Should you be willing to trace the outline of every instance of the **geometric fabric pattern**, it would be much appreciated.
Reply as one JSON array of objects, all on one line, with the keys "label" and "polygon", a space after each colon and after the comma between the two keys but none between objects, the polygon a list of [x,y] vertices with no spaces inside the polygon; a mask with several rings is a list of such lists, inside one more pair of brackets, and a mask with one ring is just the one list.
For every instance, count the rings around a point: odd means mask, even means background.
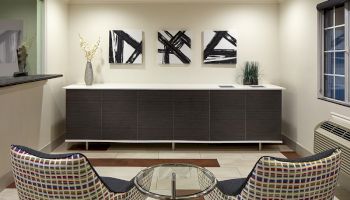
[{"label": "geometric fabric pattern", "polygon": [[225,194],[217,188],[204,198],[208,200],[243,200],[260,199],[279,200],[284,199],[303,200],[307,199],[322,200],[330,200],[334,198],[335,186],[336,188],[341,162],[341,150],[336,148],[330,156],[309,162],[282,161],[272,157],[263,157],[259,159],[250,175],[248,177],[245,184],[240,193],[236,196],[230,196]]},{"label": "geometric fabric pattern", "polygon": [[13,145],[11,146],[10,155],[13,175],[15,180],[15,184],[18,191],[19,198],[22,200],[44,200],[67,199],[111,200],[143,200],[147,198],[142,194],[133,186],[127,191],[119,193],[115,193],[110,190],[107,185],[103,182],[89,162],[87,158],[83,155],[78,153],[74,154],[69,154],[65,157],[59,158],[44,158],[32,155],[19,147]]}]

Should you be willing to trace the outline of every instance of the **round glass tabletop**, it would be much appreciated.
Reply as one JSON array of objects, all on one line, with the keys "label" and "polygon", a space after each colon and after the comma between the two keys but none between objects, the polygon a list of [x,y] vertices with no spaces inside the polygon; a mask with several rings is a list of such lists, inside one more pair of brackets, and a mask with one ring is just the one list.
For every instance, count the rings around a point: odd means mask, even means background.
[{"label": "round glass tabletop", "polygon": [[215,188],[217,181],[214,175],[208,170],[204,168],[198,166],[187,164],[162,164],[147,168],[143,170],[138,173],[134,180],[135,185],[138,190],[147,196],[156,199],[168,200],[169,199],[192,199],[197,198],[209,193]]}]

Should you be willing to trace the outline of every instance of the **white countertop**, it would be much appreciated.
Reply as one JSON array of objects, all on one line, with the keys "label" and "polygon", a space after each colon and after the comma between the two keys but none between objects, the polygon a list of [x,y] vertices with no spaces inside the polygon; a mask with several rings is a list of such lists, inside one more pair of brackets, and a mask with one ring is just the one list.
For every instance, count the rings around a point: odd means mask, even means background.
[{"label": "white countertop", "polygon": [[[80,89],[93,90],[284,90],[285,88],[279,86],[268,84],[260,84],[264,87],[254,87],[245,85],[235,84],[130,84],[110,83],[106,83],[104,84],[94,84],[91,86],[87,86],[84,84],[75,84],[64,87],[64,89],[77,89],[82,90]],[[232,87],[219,87],[221,86],[234,86]]]}]

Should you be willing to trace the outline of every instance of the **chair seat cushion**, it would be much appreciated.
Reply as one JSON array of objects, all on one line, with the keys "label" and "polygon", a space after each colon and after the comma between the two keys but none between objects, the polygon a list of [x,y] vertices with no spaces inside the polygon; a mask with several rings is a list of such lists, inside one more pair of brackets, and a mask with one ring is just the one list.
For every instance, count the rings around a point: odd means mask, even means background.
[{"label": "chair seat cushion", "polygon": [[127,192],[134,186],[134,182],[133,180],[129,181],[119,179],[110,177],[100,177],[100,178],[102,181],[111,192],[118,193],[123,193]]},{"label": "chair seat cushion", "polygon": [[237,179],[233,179],[221,181],[218,181],[218,182],[217,186],[220,191],[224,194],[230,196],[235,196],[239,194],[244,186],[246,182],[246,178],[241,178]]}]

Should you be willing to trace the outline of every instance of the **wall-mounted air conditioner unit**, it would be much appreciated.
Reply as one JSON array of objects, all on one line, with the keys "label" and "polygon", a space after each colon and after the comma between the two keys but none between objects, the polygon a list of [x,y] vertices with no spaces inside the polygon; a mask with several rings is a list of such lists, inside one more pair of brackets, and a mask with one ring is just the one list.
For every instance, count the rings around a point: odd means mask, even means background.
[{"label": "wall-mounted air conditioner unit", "polygon": [[[328,149],[340,147],[342,151],[342,164],[341,168],[343,177],[340,178],[344,180],[349,180],[350,180],[350,118],[335,113],[331,113],[331,119],[322,122],[316,126],[314,133],[314,153],[318,153]],[[350,181],[346,183],[348,184],[343,184],[349,186]]]}]

